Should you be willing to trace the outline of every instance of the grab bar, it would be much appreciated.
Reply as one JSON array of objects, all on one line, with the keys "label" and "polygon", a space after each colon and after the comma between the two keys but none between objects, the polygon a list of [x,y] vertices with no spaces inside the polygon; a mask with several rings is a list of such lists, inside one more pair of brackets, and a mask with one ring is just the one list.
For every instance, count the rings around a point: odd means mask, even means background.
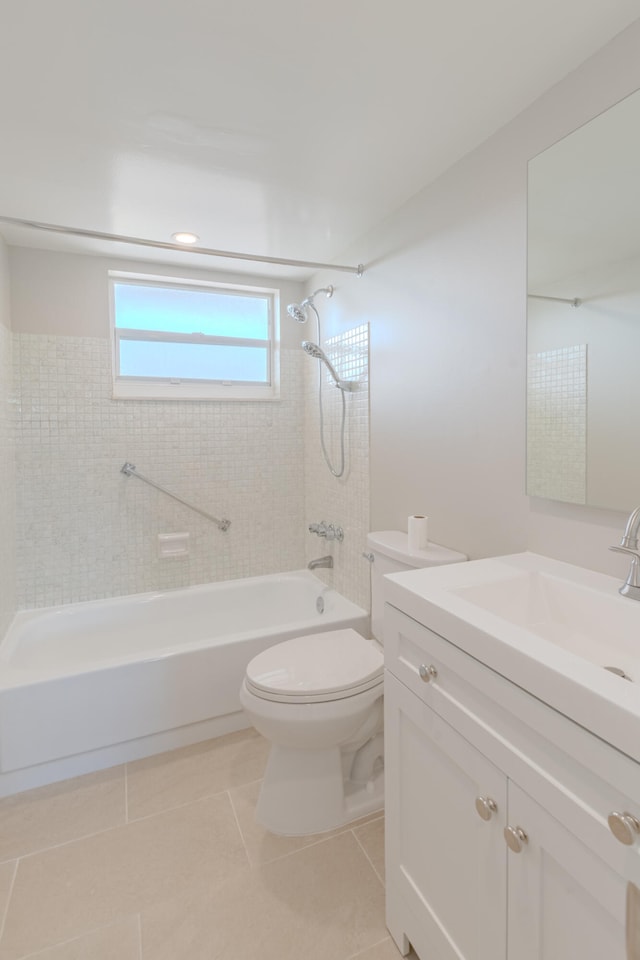
[{"label": "grab bar", "polygon": [[231,525],[231,521],[227,519],[219,519],[202,510],[176,495],[155,482],[149,479],[137,471],[135,465],[129,462],[125,462],[120,471],[127,476],[134,476],[160,491],[193,511],[203,516],[217,525],[221,531],[226,532]]}]

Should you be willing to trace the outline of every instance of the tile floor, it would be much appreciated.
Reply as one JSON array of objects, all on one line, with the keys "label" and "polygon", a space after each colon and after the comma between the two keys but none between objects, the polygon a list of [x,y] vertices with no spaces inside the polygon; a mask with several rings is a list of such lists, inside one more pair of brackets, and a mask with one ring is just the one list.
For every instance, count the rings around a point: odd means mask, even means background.
[{"label": "tile floor", "polygon": [[0,960],[219,960],[398,960],[399,955],[384,926],[383,861],[383,818],[377,815],[328,834],[298,838],[279,838],[258,827],[253,815],[267,754],[267,743],[251,729],[200,744],[0,800]]}]

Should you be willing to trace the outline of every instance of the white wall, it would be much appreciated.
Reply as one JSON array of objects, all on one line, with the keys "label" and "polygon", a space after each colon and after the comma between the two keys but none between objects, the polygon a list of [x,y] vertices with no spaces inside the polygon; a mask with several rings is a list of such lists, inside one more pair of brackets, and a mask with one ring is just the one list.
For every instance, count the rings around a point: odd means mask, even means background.
[{"label": "white wall", "polygon": [[[266,285],[264,279],[199,271],[182,271],[151,264],[12,247],[10,253],[17,398],[17,557],[19,606],[28,608],[301,568],[304,562],[304,360],[294,323],[282,321],[282,398],[276,402],[168,401],[111,400],[107,270],[111,268]],[[139,471],[210,513],[233,521],[227,533],[136,479],[124,477],[119,471],[125,460],[135,463]],[[158,559],[157,534],[188,531],[191,540],[189,558]],[[266,284],[281,287],[281,310],[302,295],[298,283]]]},{"label": "white wall", "polygon": [[337,291],[324,310],[327,333],[366,321],[371,323],[371,526],[402,528],[409,513],[429,513],[431,538],[476,558],[527,548],[618,575],[627,565],[605,549],[619,533],[625,517],[618,513],[527,499],[525,492],[526,233],[527,160],[640,85],[639,21],[344,254],[339,260],[369,265],[362,279],[327,272],[315,276],[314,283],[335,282]]},{"label": "white wall", "polygon": [[12,389],[12,345],[10,322],[9,270],[6,245],[0,236],[0,638],[14,613],[16,606],[15,565],[15,472]]}]

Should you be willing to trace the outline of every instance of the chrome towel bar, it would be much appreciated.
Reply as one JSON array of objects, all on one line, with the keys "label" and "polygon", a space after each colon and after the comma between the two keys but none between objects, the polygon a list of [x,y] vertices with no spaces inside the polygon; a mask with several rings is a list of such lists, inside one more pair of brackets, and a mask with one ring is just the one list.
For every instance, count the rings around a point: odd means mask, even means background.
[{"label": "chrome towel bar", "polygon": [[228,519],[219,519],[195,506],[138,472],[135,465],[129,462],[125,462],[120,471],[127,476],[134,476],[190,509],[216,524],[222,532],[226,532],[229,528],[232,522]]}]

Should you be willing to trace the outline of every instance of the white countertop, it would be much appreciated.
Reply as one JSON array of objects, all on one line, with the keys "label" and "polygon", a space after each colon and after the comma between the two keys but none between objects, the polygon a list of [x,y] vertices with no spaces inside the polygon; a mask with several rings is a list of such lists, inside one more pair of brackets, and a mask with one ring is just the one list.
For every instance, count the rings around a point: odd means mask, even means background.
[{"label": "white countertop", "polygon": [[[629,756],[640,762],[640,602],[618,595],[621,580],[531,553],[524,553],[387,575],[384,579],[386,601]],[[617,676],[604,669],[605,664],[621,668],[635,683]]]}]

